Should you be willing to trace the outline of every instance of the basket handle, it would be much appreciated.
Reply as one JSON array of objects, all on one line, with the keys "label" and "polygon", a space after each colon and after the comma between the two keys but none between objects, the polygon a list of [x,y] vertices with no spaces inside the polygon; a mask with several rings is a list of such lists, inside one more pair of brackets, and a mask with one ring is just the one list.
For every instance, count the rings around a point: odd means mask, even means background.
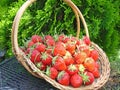
[{"label": "basket handle", "polygon": [[[70,0],[62,0],[69,5],[73,10],[73,11],[77,11],[78,14],[83,24],[85,31],[87,37],[89,37],[89,34],[87,25],[83,16],[81,12],[75,4]],[[80,31],[79,31],[77,27],[77,39],[79,36]]]},{"label": "basket handle", "polygon": [[[16,56],[17,55],[20,53],[19,49],[17,35],[18,37],[18,30],[20,19],[27,7],[32,4],[32,3],[36,1],[37,0],[27,0],[21,7],[18,11],[14,19],[12,29],[11,37],[12,45],[12,49]],[[69,5],[73,10],[74,14],[75,13],[77,24],[77,33],[76,37],[79,38],[80,28],[80,17],[81,19],[85,29],[86,35],[87,36],[89,37],[88,29],[86,23],[82,14],[75,4],[70,0],[62,0]]]}]

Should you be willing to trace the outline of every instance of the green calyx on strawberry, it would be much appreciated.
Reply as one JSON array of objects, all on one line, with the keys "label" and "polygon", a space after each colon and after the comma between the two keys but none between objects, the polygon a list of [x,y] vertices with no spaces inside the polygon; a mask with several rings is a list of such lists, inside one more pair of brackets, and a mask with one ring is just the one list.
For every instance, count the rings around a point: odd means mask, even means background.
[{"label": "green calyx on strawberry", "polygon": [[45,52],[43,53],[42,53],[41,57],[42,63],[46,65],[50,65],[52,62],[52,56],[49,54]]},{"label": "green calyx on strawberry", "polygon": [[68,75],[74,75],[72,74],[78,73],[78,69],[74,64],[70,64],[72,65],[69,65],[66,71],[70,74]]},{"label": "green calyx on strawberry", "polygon": [[46,70],[46,64],[45,66],[42,62],[38,62],[37,64],[36,62],[36,65],[39,69],[43,71]]},{"label": "green calyx on strawberry", "polygon": [[66,65],[69,65],[74,63],[74,60],[70,52],[68,50],[65,55],[66,56],[63,56],[64,61]]},{"label": "green calyx on strawberry", "polygon": [[57,77],[58,84],[59,83],[63,85],[68,86],[70,82],[70,78],[69,74],[65,71],[60,71]]},{"label": "green calyx on strawberry", "polygon": [[79,64],[78,68],[80,73],[84,73],[85,69],[86,68],[82,65],[84,64]]},{"label": "green calyx on strawberry", "polygon": [[47,75],[51,78],[54,79],[56,79],[58,74],[58,71],[53,67],[47,67],[46,74]]}]

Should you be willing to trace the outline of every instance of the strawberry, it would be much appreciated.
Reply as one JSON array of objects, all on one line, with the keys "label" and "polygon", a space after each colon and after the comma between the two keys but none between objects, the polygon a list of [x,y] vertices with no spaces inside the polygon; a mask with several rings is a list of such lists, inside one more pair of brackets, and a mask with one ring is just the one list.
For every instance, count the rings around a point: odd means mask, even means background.
[{"label": "strawberry", "polygon": [[55,45],[53,52],[54,57],[55,56],[57,55],[64,56],[66,54],[66,50],[64,46],[60,44],[56,44],[58,45]]},{"label": "strawberry", "polygon": [[82,82],[82,77],[76,73],[77,74],[72,75],[70,79],[70,82],[73,87],[76,88],[81,86],[83,81]]},{"label": "strawberry", "polygon": [[30,60],[34,63],[36,62],[40,62],[41,61],[40,56],[41,58],[41,53],[40,55],[39,51],[35,50],[33,50],[30,56]]},{"label": "strawberry", "polygon": [[78,72],[78,68],[73,64],[72,64],[68,66],[66,71],[68,72],[70,76]]},{"label": "strawberry", "polygon": [[41,62],[37,62],[39,63],[36,63],[36,65],[39,69],[43,71],[44,70],[46,70],[46,65]]},{"label": "strawberry", "polygon": [[71,42],[71,39],[69,37],[65,37],[63,41],[64,43]]},{"label": "strawberry", "polygon": [[99,78],[100,77],[100,73],[98,69],[99,68],[94,67],[96,68],[92,71],[91,72],[94,76],[95,78]]},{"label": "strawberry", "polygon": [[70,78],[69,74],[65,71],[61,71],[61,73],[60,71],[57,77],[57,79],[58,83],[59,83],[63,85],[68,86],[70,82]]},{"label": "strawberry", "polygon": [[63,41],[65,37],[64,33],[63,35],[62,33],[60,36],[59,34],[58,41],[64,42]]},{"label": "strawberry", "polygon": [[93,83],[95,79],[92,73],[90,72],[85,72],[85,75],[89,78],[85,80],[86,79],[83,80],[85,85],[89,85]]},{"label": "strawberry", "polygon": [[40,52],[45,52],[46,46],[42,43],[38,43],[35,48],[37,50]]},{"label": "strawberry", "polygon": [[88,57],[90,54],[90,47],[84,44],[80,45],[79,46],[79,50],[85,52],[87,55]]},{"label": "strawberry", "polygon": [[70,53],[67,51],[64,57],[63,56],[64,61],[67,66],[74,63],[74,60]]},{"label": "strawberry", "polygon": [[38,42],[42,42],[42,37],[41,37],[37,35],[33,35],[32,38],[31,38],[34,43]]},{"label": "strawberry", "polygon": [[54,67],[58,70],[66,70],[67,67],[66,66],[64,61],[62,57],[58,56],[57,56],[53,58],[53,62],[52,62]]},{"label": "strawberry", "polygon": [[34,45],[34,42],[33,41],[29,41],[27,45],[27,48],[29,48]]},{"label": "strawberry", "polygon": [[86,58],[84,62],[84,64],[85,68],[89,71],[93,71],[95,68],[95,61],[91,58]]},{"label": "strawberry", "polygon": [[99,69],[100,67],[99,63],[97,62],[95,62],[95,67]]},{"label": "strawberry", "polygon": [[82,64],[87,57],[87,56],[85,52],[81,52],[74,54],[74,59],[77,64]]},{"label": "strawberry", "polygon": [[86,45],[90,45],[91,42],[89,38],[90,37],[84,36],[83,40]]},{"label": "strawberry", "polygon": [[72,54],[74,54],[75,50],[76,47],[75,42],[69,42],[67,43],[66,44],[66,50],[67,50]]},{"label": "strawberry", "polygon": [[53,67],[47,67],[46,74],[47,75],[51,78],[54,79],[56,79],[58,74],[58,71]]},{"label": "strawberry", "polygon": [[55,42],[52,36],[48,35],[46,35],[45,38],[45,43],[49,46],[54,46],[55,44]]},{"label": "strawberry", "polygon": [[45,52],[46,53],[42,53],[41,59],[43,64],[48,65],[50,65],[52,62],[52,56],[49,54]]},{"label": "strawberry", "polygon": [[92,57],[96,62],[98,59],[99,55],[97,51],[96,50],[92,50],[90,53],[90,57]]}]

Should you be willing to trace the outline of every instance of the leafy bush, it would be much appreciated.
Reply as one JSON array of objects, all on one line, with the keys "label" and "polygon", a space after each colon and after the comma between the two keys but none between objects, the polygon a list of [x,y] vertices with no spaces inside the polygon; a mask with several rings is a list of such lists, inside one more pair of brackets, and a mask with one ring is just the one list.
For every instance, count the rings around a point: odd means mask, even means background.
[{"label": "leafy bush", "polygon": [[[55,33],[59,33],[58,34],[62,32],[66,34],[71,34],[75,36],[76,34],[76,21],[75,16],[70,7],[69,7],[61,0],[37,0],[37,2],[36,2],[27,9],[21,19],[20,25],[19,28],[19,34],[18,38],[19,42],[19,45],[22,45],[23,40],[33,35],[33,34],[37,34],[41,35],[41,31],[42,32],[45,34],[49,34],[54,35]],[[107,54],[109,56],[115,56],[119,47],[120,43],[120,39],[119,38],[120,34],[119,30],[120,28],[119,24],[120,22],[119,11],[119,7],[120,5],[118,5],[120,2],[119,0],[114,1],[112,0],[72,0],[78,7],[80,9],[84,16],[87,23],[91,40],[98,44]],[[11,31],[13,20],[15,16],[17,11],[20,7],[25,1],[26,0],[19,0],[17,1],[13,0],[12,2],[6,11],[3,12],[5,13],[1,16],[0,29],[0,39],[1,47],[7,49],[7,52],[6,57],[9,57],[13,55],[11,49]],[[81,34],[84,33],[82,27],[81,32]]]}]

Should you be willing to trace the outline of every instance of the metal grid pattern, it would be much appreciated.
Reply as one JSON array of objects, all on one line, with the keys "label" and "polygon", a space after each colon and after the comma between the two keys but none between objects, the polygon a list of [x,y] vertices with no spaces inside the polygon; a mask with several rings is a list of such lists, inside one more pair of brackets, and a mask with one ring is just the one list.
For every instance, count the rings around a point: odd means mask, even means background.
[{"label": "metal grid pattern", "polygon": [[55,88],[47,82],[45,80],[37,78],[33,76],[25,70],[23,66],[21,66],[21,64],[15,59],[17,58],[12,58],[8,60],[6,60],[0,64],[0,90],[58,90]]}]

